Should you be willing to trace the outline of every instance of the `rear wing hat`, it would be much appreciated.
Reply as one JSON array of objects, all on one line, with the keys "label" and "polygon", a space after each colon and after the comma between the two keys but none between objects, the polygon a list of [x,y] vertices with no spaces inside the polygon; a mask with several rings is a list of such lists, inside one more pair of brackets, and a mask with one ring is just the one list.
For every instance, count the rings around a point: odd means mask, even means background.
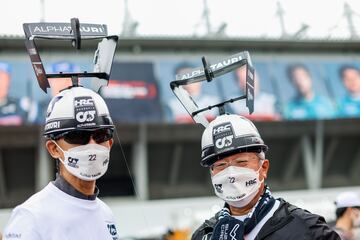
[{"label": "rear wing hat", "polygon": [[[254,111],[254,78],[255,70],[252,64],[249,52],[244,51],[220,60],[213,64],[208,64],[208,63],[204,56],[202,59],[203,67],[195,68],[190,71],[183,74],[177,75],[175,80],[170,83],[170,87],[178,99],[196,123],[200,123],[206,128],[209,123],[208,121],[202,113],[213,108],[218,107],[220,115],[225,113],[224,106],[225,104],[244,99],[246,100],[246,104],[250,114]],[[197,104],[186,90],[181,87],[184,85],[204,81],[211,82],[216,78],[243,66],[246,66],[246,90],[245,95],[229,99],[214,105],[210,105],[204,108],[199,108]]]},{"label": "rear wing hat", "polygon": [[[80,24],[78,18],[73,18],[70,23],[24,23],[23,26],[26,38],[25,43],[28,53],[40,87],[45,93],[50,86],[47,78],[71,78],[73,81],[73,85],[77,85],[78,78],[94,77],[98,79],[96,88],[98,89],[102,86],[107,85],[110,77],[111,68],[117,43],[119,37],[114,35],[107,36],[107,25],[97,24]],[[36,40],[53,40],[70,41],[72,46],[80,51],[83,41],[92,40],[100,40],[94,55],[93,69],[92,73],[87,71],[66,73],[61,72],[57,73],[46,73],[41,57],[36,44]]]}]

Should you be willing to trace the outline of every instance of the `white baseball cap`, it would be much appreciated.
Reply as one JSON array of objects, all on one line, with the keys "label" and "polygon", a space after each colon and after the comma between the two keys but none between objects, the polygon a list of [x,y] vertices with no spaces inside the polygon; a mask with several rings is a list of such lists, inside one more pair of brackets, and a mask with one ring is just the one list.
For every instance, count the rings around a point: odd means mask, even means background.
[{"label": "white baseball cap", "polygon": [[344,192],[338,195],[335,202],[336,208],[353,207],[360,207],[360,197],[354,192]]}]

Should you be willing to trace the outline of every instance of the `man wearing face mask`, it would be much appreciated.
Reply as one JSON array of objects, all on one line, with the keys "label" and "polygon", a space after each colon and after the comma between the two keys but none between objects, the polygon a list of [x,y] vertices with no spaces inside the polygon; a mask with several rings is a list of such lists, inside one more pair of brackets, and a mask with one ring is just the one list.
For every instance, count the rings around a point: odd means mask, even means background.
[{"label": "man wearing face mask", "polygon": [[215,194],[226,202],[222,210],[212,218],[204,222],[193,234],[192,240],[241,240],[264,239],[268,240],[295,239],[340,239],[338,235],[328,227],[323,217],[316,215],[292,205],[282,199],[275,199],[264,182],[267,176],[270,163],[265,154],[268,148],[264,143],[254,124],[246,118],[236,115],[221,115],[209,124],[202,136],[202,156],[201,165],[210,168],[210,173]]},{"label": "man wearing face mask", "polygon": [[57,161],[58,171],[56,179],[26,201],[14,209],[3,235],[4,239],[49,240],[78,239],[91,239],[95,240],[104,239],[114,240],[119,239],[112,212],[106,204],[97,198],[99,191],[96,186],[96,180],[106,173],[108,166],[110,149],[113,143],[113,135],[114,127],[107,107],[103,99],[97,93],[82,87],[71,87],[62,91],[53,98],[49,104],[47,111],[45,130],[46,142],[45,146],[51,156]]},{"label": "man wearing face mask", "polygon": [[360,227],[360,199],[358,195],[354,192],[343,192],[337,196],[335,203],[336,207],[336,223],[334,229],[340,236],[342,240],[352,240],[359,239],[359,235],[357,238],[354,233],[354,229]]}]

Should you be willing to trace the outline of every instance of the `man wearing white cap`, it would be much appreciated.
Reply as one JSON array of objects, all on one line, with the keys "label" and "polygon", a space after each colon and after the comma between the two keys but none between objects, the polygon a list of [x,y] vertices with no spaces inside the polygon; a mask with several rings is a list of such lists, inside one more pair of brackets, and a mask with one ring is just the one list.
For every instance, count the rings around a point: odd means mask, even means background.
[{"label": "man wearing white cap", "polygon": [[336,224],[334,230],[340,235],[341,239],[346,240],[354,240],[356,239],[353,232],[354,228],[359,227],[360,225],[360,197],[354,192],[343,192],[337,196],[335,203],[336,207],[336,219],[337,217]]}]

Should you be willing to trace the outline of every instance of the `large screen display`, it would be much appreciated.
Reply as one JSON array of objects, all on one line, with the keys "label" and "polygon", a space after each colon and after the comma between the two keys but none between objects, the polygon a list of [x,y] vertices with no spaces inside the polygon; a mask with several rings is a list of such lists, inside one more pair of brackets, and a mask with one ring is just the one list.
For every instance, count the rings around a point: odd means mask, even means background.
[{"label": "large screen display", "polygon": [[[345,118],[360,117],[360,61],[319,58],[303,59],[299,57],[293,57],[276,59],[253,59],[256,73],[255,78],[255,112],[250,116],[243,100],[227,106],[227,112],[241,114],[254,120],[265,121],[302,120]],[[192,119],[171,91],[169,84],[174,79],[176,74],[201,66],[201,61],[191,58],[188,62],[169,57],[151,61],[115,61],[112,70],[109,85],[101,89],[100,93],[105,99],[113,116],[113,120],[118,123],[193,123]],[[0,62],[0,125],[44,124],[46,109],[51,97],[69,85],[71,81],[52,79],[50,83],[51,89],[48,94],[43,93],[38,86],[31,66],[27,60],[7,60],[1,57]],[[240,68],[235,71],[223,76],[211,84],[203,83],[197,83],[186,86],[185,89],[199,105],[211,105],[226,99],[243,95],[245,86],[244,69]],[[75,60],[60,60],[49,62],[46,67],[48,72],[63,72],[80,71],[89,67],[87,61]],[[216,108],[205,113],[211,119],[218,114]],[[81,84],[90,87],[93,82],[84,80]]]}]

